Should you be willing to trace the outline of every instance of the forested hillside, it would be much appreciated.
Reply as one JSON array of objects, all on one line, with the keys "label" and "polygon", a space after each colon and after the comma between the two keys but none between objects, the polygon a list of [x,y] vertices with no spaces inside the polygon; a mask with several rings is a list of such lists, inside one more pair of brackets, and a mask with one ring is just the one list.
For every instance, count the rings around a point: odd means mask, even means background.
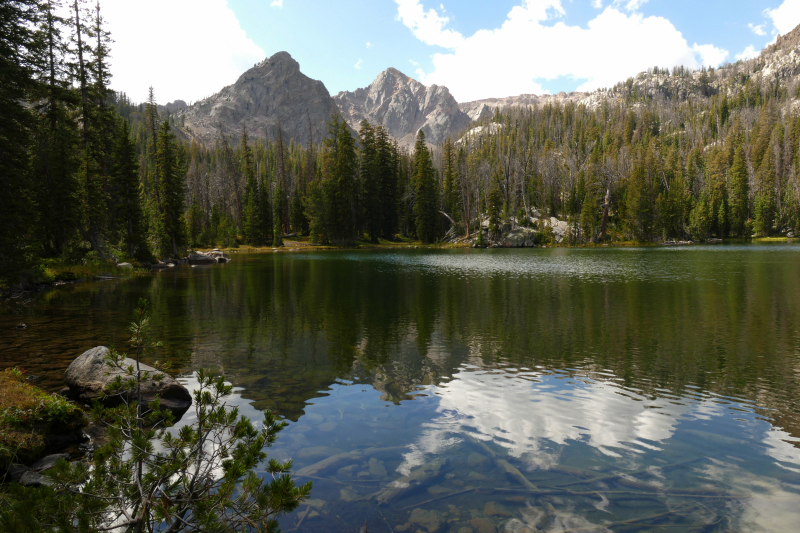
[{"label": "forested hillside", "polygon": [[761,237],[800,230],[799,144],[800,134],[797,34],[786,35],[755,60],[703,71],[657,68],[605,90],[540,106],[506,105],[431,151],[420,133],[412,153],[400,148],[383,125],[362,122],[357,137],[342,117],[331,115],[325,138],[300,144],[277,124],[273,135],[265,139],[245,131],[240,137],[218,135],[212,146],[188,140],[181,115],[158,106],[155,91],[140,105],[109,89],[111,48],[99,5],[85,0],[70,0],[67,19],[57,0],[1,0],[0,5],[0,154],[0,185],[5,203],[0,213],[0,284],[7,286],[35,275],[47,261],[78,262],[95,259],[148,262],[182,255],[188,248],[204,246],[280,246],[284,238],[308,234],[312,243],[341,245],[403,237],[431,243],[456,234],[484,243],[519,225],[535,227],[540,243],[551,238],[544,220],[552,216],[568,222],[567,243]]}]

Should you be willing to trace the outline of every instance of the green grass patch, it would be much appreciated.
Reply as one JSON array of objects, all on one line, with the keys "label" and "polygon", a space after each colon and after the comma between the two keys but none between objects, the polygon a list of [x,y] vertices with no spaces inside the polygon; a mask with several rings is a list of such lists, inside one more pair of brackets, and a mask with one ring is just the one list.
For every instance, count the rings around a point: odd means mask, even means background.
[{"label": "green grass patch", "polygon": [[73,431],[85,425],[84,413],[80,408],[60,396],[47,393],[25,381],[23,372],[15,368],[0,372],[0,471],[12,462],[29,462],[39,457],[45,450],[48,435],[63,432]]}]

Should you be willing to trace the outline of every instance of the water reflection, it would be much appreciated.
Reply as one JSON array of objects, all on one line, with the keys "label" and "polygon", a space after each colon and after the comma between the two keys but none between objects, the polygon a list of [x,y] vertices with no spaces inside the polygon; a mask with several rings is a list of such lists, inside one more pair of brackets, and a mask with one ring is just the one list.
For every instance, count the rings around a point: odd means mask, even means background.
[{"label": "water reflection", "polygon": [[[447,383],[422,387],[414,402],[404,402],[387,412],[388,403],[377,400],[371,387],[355,383],[334,386],[329,397],[316,400],[302,419],[288,429],[288,439],[274,450],[282,459],[294,458],[299,475],[315,478],[321,502],[315,502],[315,516],[301,530],[331,527],[344,512],[354,513],[350,528],[367,521],[371,530],[413,530],[421,525],[429,531],[493,530],[516,531],[604,531],[700,528],[709,531],[787,531],[800,521],[800,455],[785,432],[777,431],[746,402],[707,393],[665,397],[647,396],[621,386],[611,376],[600,381],[579,372],[546,372],[464,365]],[[285,527],[297,525],[297,518],[286,518]]]},{"label": "water reflection", "polygon": [[[798,517],[787,502],[798,501],[800,462],[800,246],[650,249],[339,252],[238,256],[228,265],[207,269],[179,269],[129,281],[81,285],[41,295],[34,307],[0,314],[0,366],[21,365],[42,378],[38,382],[49,388],[61,387],[64,369],[77,354],[97,344],[124,344],[130,312],[142,296],[154,302],[153,336],[166,342],[166,357],[184,374],[203,366],[224,372],[239,389],[237,400],[255,416],[267,407],[292,422],[273,452],[306,470],[328,457],[343,457],[332,465],[313,471],[315,503],[286,519],[286,529],[354,531],[368,519],[370,530],[476,531],[509,530],[628,530],[702,526],[711,530],[775,530]],[[19,320],[28,323],[28,330],[13,329]]]}]

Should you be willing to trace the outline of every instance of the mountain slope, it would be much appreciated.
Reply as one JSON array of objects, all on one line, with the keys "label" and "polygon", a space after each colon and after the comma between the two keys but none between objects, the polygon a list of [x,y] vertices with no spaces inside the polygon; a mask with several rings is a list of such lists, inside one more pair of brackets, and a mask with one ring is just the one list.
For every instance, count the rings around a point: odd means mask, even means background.
[{"label": "mountain slope", "polygon": [[282,127],[284,139],[294,139],[306,145],[311,137],[313,143],[319,143],[327,131],[325,123],[338,108],[322,82],[308,77],[300,72],[299,64],[286,52],[279,52],[243,73],[234,84],[224,88],[218,93],[176,113],[176,118],[185,120],[183,129],[186,134],[211,147],[220,133],[239,138],[245,125],[251,137],[277,138],[278,123]]}]

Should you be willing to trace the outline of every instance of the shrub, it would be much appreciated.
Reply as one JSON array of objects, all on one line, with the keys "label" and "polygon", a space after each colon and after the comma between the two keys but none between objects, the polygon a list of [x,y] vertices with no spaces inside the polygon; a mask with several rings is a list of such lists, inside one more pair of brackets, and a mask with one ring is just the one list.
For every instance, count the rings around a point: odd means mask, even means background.
[{"label": "shrub", "polygon": [[[195,423],[170,432],[172,414],[159,408],[158,399],[145,408],[133,400],[111,409],[95,403],[91,417],[108,428],[108,443],[96,450],[90,462],[67,463],[63,460],[46,473],[53,486],[34,489],[15,487],[9,493],[8,504],[0,510],[0,530],[5,531],[146,531],[277,531],[277,515],[294,510],[310,493],[311,482],[298,487],[290,475],[291,461],[282,463],[272,458],[266,465],[267,480],[256,474],[256,468],[266,460],[265,448],[270,446],[286,423],[278,422],[270,410],[265,413],[262,429],[258,429],[235,408],[228,408],[224,402],[233,390],[222,378],[201,370],[197,373],[200,386],[194,393]],[[136,365],[122,366],[126,355],[112,350],[107,358],[107,365],[125,370],[127,379],[118,379],[109,386],[108,393],[135,399],[146,374],[138,370],[142,349],[147,345],[146,332],[149,320],[146,302],[141,301],[131,328]]]}]

